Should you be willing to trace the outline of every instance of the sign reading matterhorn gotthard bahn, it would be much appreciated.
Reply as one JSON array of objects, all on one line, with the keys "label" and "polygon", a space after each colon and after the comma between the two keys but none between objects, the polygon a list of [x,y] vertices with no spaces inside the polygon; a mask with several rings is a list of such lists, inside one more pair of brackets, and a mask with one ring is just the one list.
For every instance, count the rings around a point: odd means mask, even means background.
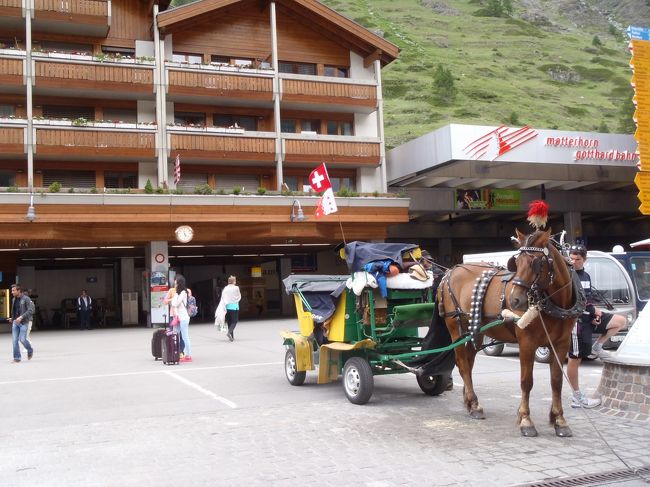
[{"label": "sign reading matterhorn gotthard bahn", "polygon": [[634,181],[639,190],[638,198],[641,202],[639,209],[642,214],[650,216],[650,29],[630,26],[627,30],[630,40],[629,46],[632,56],[630,63],[633,73],[631,83],[636,92],[633,99],[636,108],[634,117],[637,127],[634,136],[638,146],[639,161],[637,165],[639,169]]}]

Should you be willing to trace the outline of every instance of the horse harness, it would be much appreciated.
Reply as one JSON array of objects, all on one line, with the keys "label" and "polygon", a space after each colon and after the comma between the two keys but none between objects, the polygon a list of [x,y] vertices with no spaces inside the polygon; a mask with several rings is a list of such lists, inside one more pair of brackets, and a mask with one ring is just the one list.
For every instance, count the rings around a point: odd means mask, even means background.
[{"label": "horse harness", "polygon": [[514,272],[500,273],[505,268],[498,266],[499,267],[490,266],[490,268],[483,271],[476,279],[473,288],[469,312],[464,312],[450,284],[452,275],[453,269],[448,270],[441,282],[441,291],[445,292],[443,287],[447,286],[447,291],[455,307],[454,311],[449,312],[445,312],[442,301],[439,304],[439,315],[444,318],[451,317],[456,318],[458,326],[459,336],[463,336],[463,318],[467,320],[468,326],[467,332],[470,336],[470,340],[476,351],[478,351],[482,348],[482,344],[478,343],[481,323],[485,319],[496,319],[501,317],[501,315],[483,315],[483,300],[492,281],[495,276],[501,276],[501,291],[500,295],[501,309],[505,309],[505,289],[507,284],[514,276]]}]

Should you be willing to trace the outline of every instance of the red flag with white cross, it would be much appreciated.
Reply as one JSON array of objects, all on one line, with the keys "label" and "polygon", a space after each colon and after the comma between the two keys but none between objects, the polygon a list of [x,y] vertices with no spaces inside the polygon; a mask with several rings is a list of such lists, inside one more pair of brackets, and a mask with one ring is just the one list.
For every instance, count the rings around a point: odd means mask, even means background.
[{"label": "red flag with white cross", "polygon": [[309,182],[312,189],[316,192],[323,192],[331,188],[331,183],[324,163],[323,163],[311,172],[309,178]]}]

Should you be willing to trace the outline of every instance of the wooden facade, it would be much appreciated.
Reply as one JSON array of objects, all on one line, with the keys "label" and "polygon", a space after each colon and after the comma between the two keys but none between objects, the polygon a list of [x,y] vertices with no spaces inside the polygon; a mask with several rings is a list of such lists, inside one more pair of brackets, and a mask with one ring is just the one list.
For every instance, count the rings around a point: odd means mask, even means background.
[{"label": "wooden facade", "polygon": [[[377,124],[381,120],[380,67],[394,60],[399,52],[395,46],[314,1],[202,0],[178,9],[166,10],[167,1],[135,0],[34,0],[32,33],[26,35],[21,0],[0,0],[0,24],[15,41],[11,51],[0,50],[0,173],[20,195],[44,192],[53,171],[66,171],[72,176],[94,170],[95,178],[80,180],[91,187],[63,188],[60,195],[38,199],[37,221],[25,223],[25,205],[12,200],[16,191],[0,193],[1,247],[11,248],[18,241],[28,241],[31,248],[96,242],[134,244],[173,239],[173,226],[182,222],[194,226],[197,242],[257,242],[266,245],[296,237],[306,242],[338,242],[341,224],[350,226],[346,238],[384,239],[388,225],[408,222],[408,208],[403,199],[379,198],[367,204],[345,202],[336,216],[289,226],[293,196],[282,196],[286,180],[301,190],[314,166],[326,161],[332,177],[363,193],[380,193],[385,152]],[[261,188],[247,188],[254,194],[244,199],[233,198],[223,205],[223,194],[202,197],[174,194],[174,159],[181,161],[181,181],[205,181],[215,193],[220,181],[256,180]],[[166,196],[144,194],[146,180]],[[313,212],[317,197],[305,198],[303,206]],[[191,213],[182,202],[183,197],[192,199]],[[89,194],[91,189],[102,189],[103,197]],[[227,223],[227,231],[219,230],[215,223]],[[123,193],[118,204],[113,193]]]}]

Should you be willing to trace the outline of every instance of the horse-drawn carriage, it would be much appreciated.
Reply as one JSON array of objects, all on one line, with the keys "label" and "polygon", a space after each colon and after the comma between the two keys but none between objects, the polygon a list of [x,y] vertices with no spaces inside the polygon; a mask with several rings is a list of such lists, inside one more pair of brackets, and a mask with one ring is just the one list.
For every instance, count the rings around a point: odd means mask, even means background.
[{"label": "horse-drawn carriage", "polygon": [[[290,385],[301,385],[305,381],[306,373],[318,364],[318,384],[328,383],[342,375],[345,394],[352,403],[365,404],[372,395],[375,375],[415,372],[418,384],[426,395],[440,395],[446,388],[455,363],[451,350],[431,351],[439,345],[448,345],[450,341],[447,333],[442,338],[429,329],[435,308],[433,295],[436,280],[433,272],[418,263],[419,247],[407,244],[368,244],[361,242],[351,242],[343,250],[352,275],[291,275],[284,280],[285,290],[294,296],[300,328],[298,332],[281,332],[286,347],[285,360],[285,372]],[[397,272],[411,267],[411,272]]]}]

